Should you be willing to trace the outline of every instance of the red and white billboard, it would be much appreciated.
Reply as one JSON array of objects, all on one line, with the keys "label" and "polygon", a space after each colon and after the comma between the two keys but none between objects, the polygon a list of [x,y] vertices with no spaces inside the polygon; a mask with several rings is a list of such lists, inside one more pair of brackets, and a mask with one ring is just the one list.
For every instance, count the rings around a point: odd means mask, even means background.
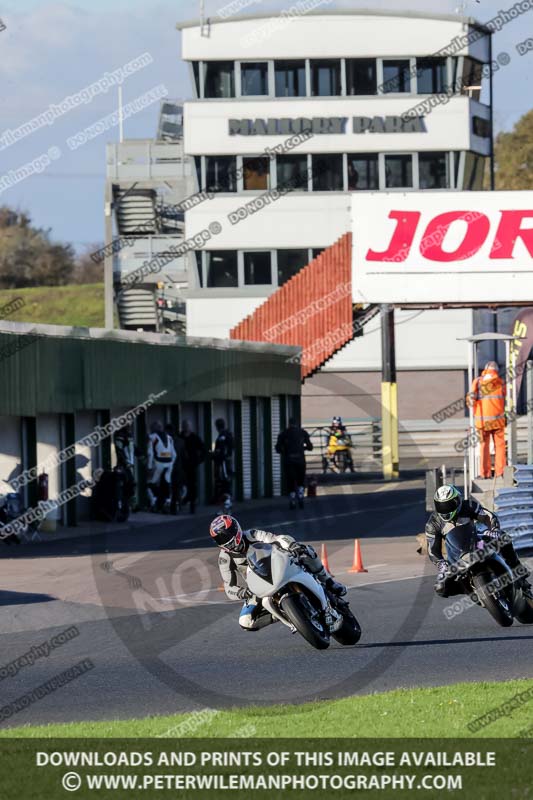
[{"label": "red and white billboard", "polygon": [[509,302],[533,303],[533,191],[499,192],[425,192],[352,194],[352,225],[353,237],[352,270],[354,301],[378,303],[452,303]]}]

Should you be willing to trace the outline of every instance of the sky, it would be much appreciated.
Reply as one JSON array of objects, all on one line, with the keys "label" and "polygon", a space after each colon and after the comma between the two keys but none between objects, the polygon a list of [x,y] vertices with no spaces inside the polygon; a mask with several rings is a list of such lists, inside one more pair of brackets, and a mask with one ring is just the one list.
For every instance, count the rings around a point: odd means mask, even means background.
[{"label": "sky", "polygon": [[[180,36],[175,23],[199,17],[200,0],[73,0],[69,2],[44,2],[40,0],[16,0],[0,4],[0,18],[6,29],[0,31],[0,82],[2,93],[0,129],[0,179],[0,203],[29,212],[35,225],[50,230],[53,241],[71,242],[78,252],[104,240],[105,143],[118,141],[118,126],[71,151],[66,140],[117,109],[118,96],[116,85],[68,111],[26,137],[6,147],[2,136],[7,129],[14,129],[57,103],[147,52],[149,62],[123,80],[123,103],[127,103],[159,87],[168,90],[168,98],[185,99],[191,95],[187,65],[180,61]],[[533,10],[511,22],[494,36],[494,54],[509,53],[511,62],[494,75],[496,131],[511,130],[516,121],[533,106],[533,50],[520,58],[515,46],[533,34]],[[326,8],[365,8],[442,13],[464,12],[484,22],[514,4],[511,0],[364,0],[333,0]],[[159,105],[157,100],[124,122],[124,138],[152,138],[156,133]],[[40,174],[34,174],[9,187],[1,177],[35,159],[51,159]],[[253,0],[249,13],[275,14],[292,5],[292,0]],[[205,16],[213,16],[228,0],[205,0]]]}]

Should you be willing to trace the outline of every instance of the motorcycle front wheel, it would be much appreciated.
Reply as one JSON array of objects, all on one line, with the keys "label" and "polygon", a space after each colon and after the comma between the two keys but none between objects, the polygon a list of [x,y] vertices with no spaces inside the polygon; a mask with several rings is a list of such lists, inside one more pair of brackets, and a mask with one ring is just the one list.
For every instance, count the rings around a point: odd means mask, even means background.
[{"label": "motorcycle front wheel", "polygon": [[501,592],[495,595],[487,591],[486,587],[493,581],[495,576],[491,573],[481,572],[472,577],[472,582],[474,586],[476,593],[486,609],[495,621],[502,627],[510,627],[513,623],[513,610],[511,605],[507,600],[505,593]]},{"label": "motorcycle front wheel", "polygon": [[357,644],[361,637],[362,631],[360,625],[352,612],[348,609],[341,611],[343,618],[342,626],[334,633],[332,635],[335,640],[342,645],[348,646]]},{"label": "motorcycle front wheel", "polygon": [[333,461],[336,468],[339,473],[345,473],[348,468],[348,457],[346,451],[342,450],[335,453],[333,457]]},{"label": "motorcycle front wheel", "polygon": [[323,622],[318,620],[318,616],[316,610],[308,598],[303,593],[297,593],[285,596],[282,600],[280,605],[283,612],[304,639],[310,644],[317,649],[328,649],[330,642],[329,632],[326,628]]}]

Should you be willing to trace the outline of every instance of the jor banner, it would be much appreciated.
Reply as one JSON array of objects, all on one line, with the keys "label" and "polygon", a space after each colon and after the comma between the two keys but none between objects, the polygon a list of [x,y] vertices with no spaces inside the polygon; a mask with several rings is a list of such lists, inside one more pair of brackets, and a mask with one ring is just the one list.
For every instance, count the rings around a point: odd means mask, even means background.
[{"label": "jor banner", "polygon": [[533,347],[533,307],[528,307],[519,313],[515,320],[512,332],[514,339],[512,343],[512,356],[511,360],[516,372],[516,382],[517,397],[520,397],[520,391],[526,369],[526,364]]}]

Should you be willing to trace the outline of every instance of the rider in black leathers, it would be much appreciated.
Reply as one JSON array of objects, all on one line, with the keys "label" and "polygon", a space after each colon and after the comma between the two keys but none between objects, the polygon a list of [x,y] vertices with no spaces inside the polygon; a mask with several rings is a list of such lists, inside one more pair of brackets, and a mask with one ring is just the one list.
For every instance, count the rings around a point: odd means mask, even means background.
[{"label": "rider in black leathers", "polygon": [[425,528],[429,559],[438,567],[438,573],[435,590],[439,596],[446,597],[460,594],[464,591],[453,575],[448,574],[448,563],[445,553],[445,537],[447,532],[458,525],[465,524],[469,521],[480,522],[488,528],[488,534],[511,569],[516,570],[519,566],[525,576],[516,580],[526,596],[533,599],[532,589],[527,579],[529,572],[520,560],[510,539],[501,530],[498,518],[494,513],[485,508],[473,498],[463,499],[461,492],[454,486],[444,485],[439,488],[434,497],[435,510],[427,521]]}]

